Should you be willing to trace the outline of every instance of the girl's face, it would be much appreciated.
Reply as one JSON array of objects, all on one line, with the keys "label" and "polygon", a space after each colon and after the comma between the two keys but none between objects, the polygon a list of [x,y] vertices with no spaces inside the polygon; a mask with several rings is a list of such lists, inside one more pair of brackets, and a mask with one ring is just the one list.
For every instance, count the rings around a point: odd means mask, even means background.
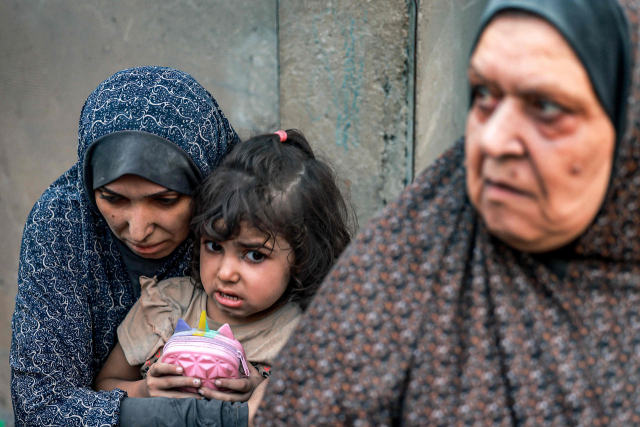
[{"label": "girl's face", "polygon": [[135,175],[124,175],[118,179],[95,190],[96,205],[114,234],[121,240],[135,253],[144,258],[155,259],[164,257],[172,253],[187,237],[189,233],[189,224],[191,215],[190,208],[191,198]]},{"label": "girl's face", "polygon": [[262,319],[279,308],[282,304],[276,304],[285,291],[289,282],[292,251],[288,243],[281,238],[276,237],[275,241],[255,228],[242,225],[241,230],[237,238],[222,242],[215,242],[206,238],[201,238],[200,261],[200,271],[201,281],[208,296],[207,303],[207,315],[216,322],[237,325],[249,323]]},{"label": "girl's face", "polygon": [[611,171],[615,142],[615,130],[593,89],[588,75],[581,62],[559,32],[544,20],[533,17],[507,15],[495,19],[484,31],[470,61],[469,78],[473,93],[473,103],[467,118],[465,147],[468,195],[492,234],[516,249],[528,252],[544,252],[566,245],[583,233],[595,217],[605,195]]}]

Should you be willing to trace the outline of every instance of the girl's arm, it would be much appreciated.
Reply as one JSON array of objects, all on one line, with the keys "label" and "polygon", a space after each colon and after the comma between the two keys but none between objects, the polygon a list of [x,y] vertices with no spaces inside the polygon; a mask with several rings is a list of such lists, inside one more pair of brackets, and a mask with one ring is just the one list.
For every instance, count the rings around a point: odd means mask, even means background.
[{"label": "girl's arm", "polygon": [[202,398],[196,394],[174,390],[180,387],[200,387],[200,379],[182,376],[182,367],[158,362],[152,365],[148,372],[146,379],[142,379],[140,373],[140,365],[133,366],[129,364],[120,343],[117,343],[94,381],[94,387],[96,391],[103,390],[108,391],[116,389],[126,391],[129,397],[163,397],[182,398],[191,397]]},{"label": "girl's arm", "polygon": [[94,383],[94,390],[99,391],[110,391],[115,389],[119,389],[127,392],[130,397],[149,397],[146,387],[146,381],[141,378],[140,371],[140,365],[136,366],[130,365],[126,359],[125,355],[120,343],[117,343],[102,368],[96,377]]}]

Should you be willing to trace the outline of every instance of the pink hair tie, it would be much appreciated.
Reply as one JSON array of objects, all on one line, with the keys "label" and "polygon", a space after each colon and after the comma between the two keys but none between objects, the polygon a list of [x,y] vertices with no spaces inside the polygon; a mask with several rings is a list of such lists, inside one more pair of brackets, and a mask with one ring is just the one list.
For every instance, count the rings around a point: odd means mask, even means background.
[{"label": "pink hair tie", "polygon": [[278,134],[280,138],[280,142],[282,142],[286,141],[287,137],[287,135],[285,131],[283,130],[279,130],[273,133]]}]

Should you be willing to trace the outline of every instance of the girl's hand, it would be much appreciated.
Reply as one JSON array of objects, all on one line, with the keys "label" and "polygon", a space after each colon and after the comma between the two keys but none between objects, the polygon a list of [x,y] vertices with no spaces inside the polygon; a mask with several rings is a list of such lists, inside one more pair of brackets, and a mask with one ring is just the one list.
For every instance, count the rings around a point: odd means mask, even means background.
[{"label": "girl's hand", "polygon": [[214,399],[223,401],[238,402],[244,402],[248,400],[257,386],[265,380],[259,372],[253,365],[249,363],[250,376],[248,378],[238,379],[230,379],[220,378],[215,380],[216,387],[218,387],[233,390],[233,392],[224,392],[212,390],[206,387],[201,387],[198,391],[203,397],[209,400]]},{"label": "girl's hand", "polygon": [[265,391],[268,384],[268,380],[257,386],[248,402],[249,415],[248,426],[250,427],[254,427],[254,420],[256,416],[262,400],[264,396]]},{"label": "girl's hand", "polygon": [[202,382],[198,378],[182,376],[183,368],[172,364],[156,362],[152,365],[148,371],[146,381],[143,380],[146,387],[146,394],[150,397],[188,398],[194,398],[203,399],[198,394],[180,391],[176,388],[183,387],[199,387]]}]

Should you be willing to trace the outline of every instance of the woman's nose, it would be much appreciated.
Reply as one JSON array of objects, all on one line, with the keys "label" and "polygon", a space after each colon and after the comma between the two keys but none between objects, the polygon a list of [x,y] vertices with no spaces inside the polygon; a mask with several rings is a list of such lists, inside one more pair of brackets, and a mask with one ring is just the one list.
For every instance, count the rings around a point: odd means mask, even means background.
[{"label": "woman's nose", "polygon": [[526,151],[523,136],[523,130],[526,126],[526,117],[521,110],[521,107],[516,100],[505,98],[498,105],[491,115],[484,124],[480,137],[480,141],[483,152],[487,155],[496,158],[516,156],[520,156],[524,155]]},{"label": "woman's nose", "polygon": [[145,241],[153,232],[155,228],[155,224],[153,212],[145,206],[138,206],[130,211],[129,226],[129,233],[131,241],[139,243]]},{"label": "woman's nose", "polygon": [[238,264],[239,260],[232,254],[224,254],[221,261],[220,267],[218,273],[218,277],[221,281],[233,283],[237,282],[240,278],[238,270]]}]

